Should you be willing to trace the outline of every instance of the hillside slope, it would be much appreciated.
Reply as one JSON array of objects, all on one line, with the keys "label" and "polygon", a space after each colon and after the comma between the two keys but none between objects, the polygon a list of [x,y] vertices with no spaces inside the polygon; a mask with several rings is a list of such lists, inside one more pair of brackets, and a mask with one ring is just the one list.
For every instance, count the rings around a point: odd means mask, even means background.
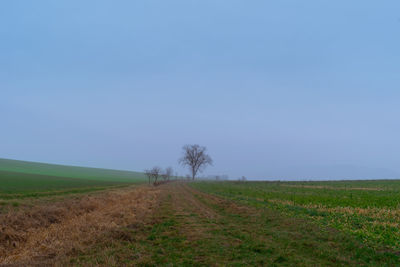
[{"label": "hillside slope", "polygon": [[81,167],[51,164],[5,159],[0,159],[0,171],[42,175],[73,178],[79,178],[87,180],[91,180],[113,182],[137,182],[145,179],[144,174],[137,172],[115,170],[95,168]]}]

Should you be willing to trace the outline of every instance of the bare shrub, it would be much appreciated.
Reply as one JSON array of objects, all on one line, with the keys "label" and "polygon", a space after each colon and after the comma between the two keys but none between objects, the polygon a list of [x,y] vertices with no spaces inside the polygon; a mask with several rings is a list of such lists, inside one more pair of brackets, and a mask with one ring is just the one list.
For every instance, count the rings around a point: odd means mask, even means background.
[{"label": "bare shrub", "polygon": [[156,166],[149,170],[145,170],[145,174],[148,178],[149,182],[150,185],[152,180],[153,180],[153,184],[156,185],[159,177],[161,174],[161,168]]},{"label": "bare shrub", "polygon": [[173,175],[173,171],[172,167],[169,167],[165,169],[165,171],[161,174],[163,175],[161,175],[164,181],[169,181],[172,175]]}]

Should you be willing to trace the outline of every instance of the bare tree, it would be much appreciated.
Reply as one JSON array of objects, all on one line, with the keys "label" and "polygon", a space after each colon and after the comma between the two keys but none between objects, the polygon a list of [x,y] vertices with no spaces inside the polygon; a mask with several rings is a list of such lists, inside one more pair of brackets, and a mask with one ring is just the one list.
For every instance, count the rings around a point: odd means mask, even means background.
[{"label": "bare tree", "polygon": [[213,162],[211,158],[207,153],[206,155],[206,147],[202,147],[198,145],[185,145],[183,148],[183,157],[178,161],[184,166],[188,166],[191,172],[192,177],[193,181],[199,171],[202,172],[207,165],[212,165]]},{"label": "bare tree", "polygon": [[170,179],[173,175],[173,168],[171,167],[167,167],[165,171],[165,175],[166,175],[168,182]]},{"label": "bare tree", "polygon": [[161,168],[156,166],[154,167],[153,167],[151,171],[152,171],[153,178],[154,180],[154,184],[156,184],[161,172]]},{"label": "bare tree", "polygon": [[154,184],[156,184],[161,172],[161,168],[160,168],[156,166],[154,167],[153,168],[149,170],[145,170],[145,174],[148,178],[149,180],[149,184],[150,184],[152,179],[154,180]]},{"label": "bare tree", "polygon": [[169,181],[171,176],[173,175],[173,171],[172,167],[169,167],[165,169],[165,170],[161,175],[164,181]]},{"label": "bare tree", "polygon": [[161,177],[162,177],[164,181],[167,181],[168,177],[167,173],[165,171],[161,173]]},{"label": "bare tree", "polygon": [[152,175],[152,174],[151,170],[146,169],[144,172],[145,174],[148,178],[149,184],[151,183]]}]

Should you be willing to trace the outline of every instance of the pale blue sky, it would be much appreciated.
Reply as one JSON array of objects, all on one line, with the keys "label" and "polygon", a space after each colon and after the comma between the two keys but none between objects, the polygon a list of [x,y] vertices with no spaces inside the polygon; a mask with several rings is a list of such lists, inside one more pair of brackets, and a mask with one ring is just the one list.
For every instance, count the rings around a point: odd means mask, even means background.
[{"label": "pale blue sky", "polygon": [[389,169],[400,173],[400,1],[393,1],[294,0],[258,1],[231,0],[109,1],[21,1],[0,1],[0,112],[2,121],[0,135],[0,157],[66,164],[138,170],[157,165],[178,167],[177,163],[183,144],[196,143],[207,146],[216,164],[205,173],[260,178],[330,176],[333,172],[313,174],[313,169],[346,165]]}]

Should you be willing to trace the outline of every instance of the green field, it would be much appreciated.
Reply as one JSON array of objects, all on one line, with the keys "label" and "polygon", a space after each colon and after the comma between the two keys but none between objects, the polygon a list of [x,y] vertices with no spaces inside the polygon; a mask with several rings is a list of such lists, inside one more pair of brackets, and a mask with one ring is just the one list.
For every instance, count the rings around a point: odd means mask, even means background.
[{"label": "green field", "polygon": [[[14,222],[7,219],[20,216],[22,225],[28,221],[49,221],[49,225],[33,224],[38,229],[31,233],[47,231],[49,236],[57,229],[62,233],[65,226],[78,238],[72,241],[81,246],[79,235],[85,233],[84,227],[96,230],[91,245],[73,251],[68,244],[65,251],[51,250],[58,248],[62,240],[48,240],[53,245],[47,255],[61,255],[56,259],[43,257],[51,263],[58,262],[76,265],[129,266],[212,266],[216,264],[234,266],[397,266],[400,261],[400,180],[299,182],[243,182],[223,181],[219,182],[199,181],[192,182],[180,181],[159,186],[126,187],[126,185],[147,182],[142,173],[46,164],[0,159],[0,210],[16,213],[12,217],[2,217],[9,230],[0,241],[0,253],[2,261],[12,252],[18,255],[18,251],[8,246],[10,240],[22,241],[15,233],[25,235],[31,224],[23,228],[14,228]],[[104,194],[92,194],[90,202],[84,193],[118,187],[124,187]],[[27,253],[33,249],[28,242],[20,244]],[[97,216],[88,226],[87,216]],[[111,221],[113,228],[100,228]],[[50,197],[31,202],[36,197]],[[55,222],[60,228],[48,227]],[[79,220],[81,227],[74,227]],[[79,193],[78,197],[68,195]],[[62,207],[69,205],[68,210]],[[65,195],[69,197],[56,198]]]},{"label": "green field", "polygon": [[234,182],[222,182],[218,183],[200,182],[191,185],[199,190],[260,208],[270,208],[290,217],[302,218],[322,226],[336,229],[356,239],[376,251],[382,251],[394,256],[399,255],[400,249],[400,180],[394,180],[374,181],[339,181],[317,182],[248,182],[244,183]]},{"label": "green field", "polygon": [[[9,209],[0,218],[5,227],[0,236],[0,264],[13,262],[17,266],[24,266],[33,261],[35,266],[400,266],[400,217],[399,202],[400,181],[286,182],[235,182],[175,181],[157,186],[149,185],[126,187],[101,193],[58,198],[52,196],[49,200],[41,199],[33,204]],[[64,181],[62,177],[56,182],[64,188],[75,179],[83,183],[80,188],[71,190],[93,190],[88,182],[97,183],[92,180],[70,178]],[[25,184],[30,189],[37,186],[33,180],[31,185]],[[47,191],[58,195],[64,191]],[[55,180],[50,179],[48,183],[54,185]]]},{"label": "green field", "polygon": [[119,186],[134,183],[140,183],[144,181],[144,177],[143,173],[125,171],[91,168],[67,166],[4,159],[0,159],[0,199],[7,199],[55,195],[84,192],[99,190],[112,186]]},{"label": "green field", "polygon": [[[385,229],[378,226],[387,218],[373,215],[351,215],[340,210],[352,209],[344,206],[336,210],[341,204],[340,200],[348,193],[353,193],[353,199],[364,199],[360,186],[371,182],[354,182],[347,186],[353,188],[348,192],[341,187],[342,183],[334,184],[335,189],[321,188],[325,183],[282,183],[250,182],[246,183],[224,182],[195,182],[193,183],[178,183],[160,186],[157,190],[160,194],[159,204],[148,219],[144,218],[128,227],[120,228],[119,234],[110,235],[95,246],[72,258],[70,262],[80,266],[90,265],[113,266],[398,266],[400,261],[400,250],[396,243],[399,239],[397,229]],[[372,185],[384,187],[387,181],[373,183],[367,188],[375,190]],[[329,197],[337,200],[338,204],[334,205],[335,201],[324,203]],[[316,188],[302,188],[302,186],[319,186]],[[329,191],[339,191],[339,196]],[[368,228],[374,224],[376,228]],[[326,207],[334,208],[328,211]],[[302,199],[301,203],[294,202]],[[316,207],[310,206],[318,203]]]}]

